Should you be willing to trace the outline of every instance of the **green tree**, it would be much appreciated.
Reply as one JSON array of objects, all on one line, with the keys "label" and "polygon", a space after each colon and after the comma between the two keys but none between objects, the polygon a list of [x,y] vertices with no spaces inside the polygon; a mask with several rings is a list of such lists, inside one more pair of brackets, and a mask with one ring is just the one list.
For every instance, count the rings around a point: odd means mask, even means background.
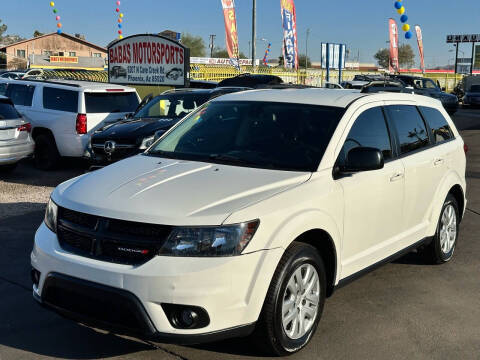
[{"label": "green tree", "polygon": [[[212,57],[215,58],[229,58],[228,52],[226,49],[218,48],[220,47],[215,47],[212,53]],[[246,55],[244,53],[240,51],[239,54],[239,58],[244,59],[246,58]]]},{"label": "green tree", "polygon": [[39,31],[40,30],[35,30],[33,34],[33,37],[38,37],[43,35],[45,34]]},{"label": "green tree", "polygon": [[308,57],[304,54],[299,54],[298,57],[298,62],[299,68],[305,68],[305,64],[307,60],[307,68],[310,68],[311,66],[311,61],[309,57]]},{"label": "green tree", "polygon": [[390,67],[389,66],[390,53],[388,49],[380,49],[374,56],[374,57],[377,61],[380,67],[386,68]]},{"label": "green tree", "polygon": [[1,25],[2,21],[0,18],[0,43],[1,41],[1,40],[8,27],[6,26],[8,25],[2,24]]},{"label": "green tree", "polygon": [[199,36],[195,36],[188,33],[182,33],[181,40],[182,44],[189,48],[190,50],[190,56],[195,57],[205,57],[206,55],[206,46],[204,40]]},{"label": "green tree", "polygon": [[415,55],[413,50],[410,44],[403,44],[399,46],[399,61],[400,67],[405,68],[412,68],[415,64]]}]

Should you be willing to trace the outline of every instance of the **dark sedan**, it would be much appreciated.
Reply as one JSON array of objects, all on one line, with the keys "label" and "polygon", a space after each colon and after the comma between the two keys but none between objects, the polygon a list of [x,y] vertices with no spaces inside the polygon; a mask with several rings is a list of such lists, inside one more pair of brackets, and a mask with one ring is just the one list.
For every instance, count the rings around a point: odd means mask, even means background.
[{"label": "dark sedan", "polygon": [[225,87],[212,89],[181,89],[169,91],[154,98],[136,112],[132,118],[120,121],[106,126],[95,133],[92,137],[87,154],[93,166],[103,166],[139,153],[147,149],[152,143],[181,119],[209,100],[224,94],[241,91],[249,89],[242,87]]},{"label": "dark sedan", "polygon": [[468,91],[466,93],[463,99],[463,101],[464,105],[475,106],[480,106],[480,85],[472,85]]}]

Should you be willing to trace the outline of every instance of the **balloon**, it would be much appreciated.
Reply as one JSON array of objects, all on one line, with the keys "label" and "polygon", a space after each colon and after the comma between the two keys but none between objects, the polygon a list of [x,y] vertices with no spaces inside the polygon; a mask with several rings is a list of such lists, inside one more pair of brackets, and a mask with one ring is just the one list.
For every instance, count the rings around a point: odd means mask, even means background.
[{"label": "balloon", "polygon": [[402,28],[404,32],[405,31],[406,32],[410,30],[410,25],[408,24],[404,24]]},{"label": "balloon", "polygon": [[408,17],[405,13],[404,15],[402,15],[400,19],[402,23],[406,23],[408,21]]},{"label": "balloon", "polygon": [[122,14],[121,12],[119,15],[120,18],[123,18],[124,16],[123,12]]},{"label": "balloon", "polygon": [[121,28],[122,28],[122,24],[118,24],[118,27]]},{"label": "balloon", "polygon": [[123,33],[122,30],[118,30],[118,33],[121,34]]},{"label": "balloon", "polygon": [[121,2],[119,1],[116,2],[117,6],[120,6]]},{"label": "balloon", "polygon": [[59,21],[61,19],[60,16],[56,16],[56,21]]},{"label": "balloon", "polygon": [[407,39],[411,39],[413,35],[411,35],[413,34],[409,31],[405,33],[405,38]]},{"label": "balloon", "polygon": [[401,8],[396,11],[401,15],[403,15],[405,12],[405,8],[402,6]]},{"label": "balloon", "polygon": [[122,19],[118,19],[118,22],[121,23],[124,21]]},{"label": "balloon", "polygon": [[119,8],[116,8],[116,11],[117,13],[121,11],[120,10]]},{"label": "balloon", "polygon": [[57,31],[57,34],[61,34],[62,32],[61,28],[60,30],[59,28]]},{"label": "balloon", "polygon": [[55,10],[54,8],[53,13],[57,14],[58,10],[56,8]]},{"label": "balloon", "polygon": [[119,39],[123,39],[123,35],[119,35]]},{"label": "balloon", "polygon": [[51,8],[52,7],[56,6],[55,5],[55,4],[52,0],[50,3]]},{"label": "balloon", "polygon": [[59,22],[57,25],[58,28],[61,28],[62,26],[61,22],[60,24]]},{"label": "balloon", "polygon": [[400,1],[396,1],[394,5],[396,9],[398,9],[402,8],[403,5],[402,4]]}]

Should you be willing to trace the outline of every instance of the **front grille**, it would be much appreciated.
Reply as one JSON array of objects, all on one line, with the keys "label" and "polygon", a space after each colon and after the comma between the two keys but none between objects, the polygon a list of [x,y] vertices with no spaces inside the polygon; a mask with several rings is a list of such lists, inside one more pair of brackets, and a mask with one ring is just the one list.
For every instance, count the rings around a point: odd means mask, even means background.
[{"label": "front grille", "polygon": [[57,233],[60,245],[63,249],[75,254],[109,262],[132,265],[140,265],[152,259],[157,254],[171,232],[171,226],[141,223],[101,217],[82,213],[59,207]]},{"label": "front grille", "polygon": [[115,161],[127,158],[138,154],[140,151],[137,146],[127,145],[130,147],[121,147],[117,146],[111,154],[107,154],[104,149],[103,145],[99,146],[95,145],[92,145],[92,151],[95,156],[100,160]]}]

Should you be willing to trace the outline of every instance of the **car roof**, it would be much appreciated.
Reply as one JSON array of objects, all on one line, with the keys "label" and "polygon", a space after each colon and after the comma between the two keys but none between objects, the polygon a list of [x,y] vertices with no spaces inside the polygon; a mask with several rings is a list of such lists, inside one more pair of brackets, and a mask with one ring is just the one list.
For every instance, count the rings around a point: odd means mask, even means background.
[{"label": "car roof", "polygon": [[414,94],[379,92],[368,94],[353,90],[315,88],[307,88],[303,89],[282,89],[284,90],[271,89],[253,90],[228,94],[214,100],[215,101],[245,101],[276,102],[304,104],[345,108],[354,102],[362,98],[368,98],[371,102],[388,100],[399,101],[417,101],[425,104],[429,104],[436,107],[441,103],[437,100],[429,97]]},{"label": "car roof", "polygon": [[71,87],[79,88],[83,90],[94,91],[100,91],[109,89],[118,90],[131,91],[135,91],[135,89],[130,87],[115,84],[98,82],[94,82],[74,80],[65,80],[61,79],[49,80],[39,80],[29,79],[25,80],[13,80],[12,83],[28,83],[32,85],[40,83],[47,85],[57,85]]}]

